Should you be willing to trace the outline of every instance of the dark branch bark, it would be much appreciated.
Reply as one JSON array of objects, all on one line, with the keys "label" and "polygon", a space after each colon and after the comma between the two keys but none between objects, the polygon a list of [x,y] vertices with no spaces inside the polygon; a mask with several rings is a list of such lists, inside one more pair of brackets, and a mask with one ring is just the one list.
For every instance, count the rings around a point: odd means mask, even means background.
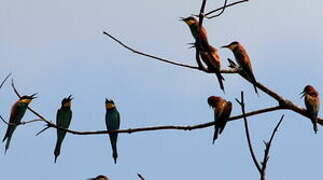
[{"label": "dark branch bark", "polygon": [[247,119],[245,115],[246,113],[245,114],[245,110],[244,95],[242,90],[241,94],[241,98],[240,102],[237,98],[236,100],[240,105],[241,106],[241,110],[243,115],[245,131],[247,139],[248,145],[249,150],[252,157],[254,163],[256,167],[260,174],[261,170],[261,168],[260,164],[259,164],[254,152],[251,141]]}]

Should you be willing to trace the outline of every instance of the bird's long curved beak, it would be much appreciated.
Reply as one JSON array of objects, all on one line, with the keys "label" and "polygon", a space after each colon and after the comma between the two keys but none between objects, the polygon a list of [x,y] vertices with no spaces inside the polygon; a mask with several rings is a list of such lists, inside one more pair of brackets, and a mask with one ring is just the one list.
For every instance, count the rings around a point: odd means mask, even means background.
[{"label": "bird's long curved beak", "polygon": [[179,21],[184,21],[185,18],[184,17],[180,17]]},{"label": "bird's long curved beak", "polygon": [[31,99],[33,99],[38,98],[34,96],[38,94],[39,93],[35,93],[31,95],[30,94]]},{"label": "bird's long curved beak", "polygon": [[73,95],[69,95],[68,98],[69,100],[73,100],[75,98],[71,96]]},{"label": "bird's long curved beak", "polygon": [[220,48],[229,48],[229,46],[227,45],[223,45],[225,46],[221,46]]},{"label": "bird's long curved beak", "polygon": [[301,95],[300,99],[301,97],[302,99],[305,95],[305,91],[303,91],[298,95]]}]

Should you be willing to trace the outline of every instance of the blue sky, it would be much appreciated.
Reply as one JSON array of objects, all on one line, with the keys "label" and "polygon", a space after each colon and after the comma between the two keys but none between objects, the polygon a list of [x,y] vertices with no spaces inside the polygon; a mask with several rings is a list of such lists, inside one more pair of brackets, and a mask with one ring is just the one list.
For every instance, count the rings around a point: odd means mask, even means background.
[{"label": "blue sky", "polygon": [[[0,77],[4,78],[11,71],[17,87],[23,95],[39,92],[38,98],[30,104],[50,120],[54,121],[61,99],[71,94],[75,97],[72,108],[73,114],[71,129],[80,130],[105,130],[104,117],[105,113],[104,98],[113,98],[121,114],[121,128],[129,128],[162,125],[190,125],[213,121],[213,114],[206,102],[207,97],[211,95],[221,96],[233,102],[233,115],[240,114],[240,109],[233,99],[239,97],[241,89],[245,92],[248,111],[276,105],[275,101],[263,93],[258,98],[254,93],[252,86],[236,75],[224,75],[226,94],[220,91],[215,76],[158,62],[148,58],[135,55],[122,48],[102,34],[103,30],[111,33],[130,45],[143,51],[189,64],[194,64],[194,53],[186,44],[193,41],[188,28],[183,22],[178,21],[179,17],[199,12],[200,1],[107,1],[63,0],[51,1],[29,0],[31,1],[5,0],[0,5],[0,48],[1,70]],[[55,165],[53,152],[57,133],[52,129],[37,137],[33,136],[44,126],[40,123],[21,126],[15,132],[9,151],[4,156],[4,143],[0,149],[1,179],[85,179],[102,173],[113,179],[136,179],[136,173],[140,172],[148,179],[258,179],[258,173],[252,163],[243,129],[243,122],[239,120],[228,124],[223,134],[216,143],[212,146],[213,127],[190,132],[174,131],[149,132],[120,135],[118,144],[119,152],[118,164],[114,165],[109,141],[106,135],[90,136],[68,135],[64,142],[61,155]],[[298,95],[306,84],[312,84],[321,93],[323,88],[320,81],[323,74],[321,70],[323,57],[321,50],[323,45],[322,2],[301,0],[273,1],[254,0],[229,9],[219,18],[205,21],[211,44],[217,47],[233,41],[240,41],[247,49],[252,60],[254,72],[257,80],[303,107],[303,101]],[[267,172],[268,179],[319,179],[323,157],[318,156],[323,149],[322,132],[314,135],[310,120],[290,111],[278,111],[249,118],[254,147],[259,158],[263,156],[263,140],[268,139],[273,128],[282,114],[286,116],[273,144]],[[8,82],[0,91],[0,113],[8,119],[11,104],[17,99]],[[209,10],[219,6],[223,1],[210,2],[206,5]],[[220,50],[221,59],[234,56],[227,50]],[[24,120],[35,119],[34,115],[27,111]],[[6,126],[3,122],[0,126],[1,137],[5,134]],[[227,66],[227,62],[223,61],[223,66]]]}]

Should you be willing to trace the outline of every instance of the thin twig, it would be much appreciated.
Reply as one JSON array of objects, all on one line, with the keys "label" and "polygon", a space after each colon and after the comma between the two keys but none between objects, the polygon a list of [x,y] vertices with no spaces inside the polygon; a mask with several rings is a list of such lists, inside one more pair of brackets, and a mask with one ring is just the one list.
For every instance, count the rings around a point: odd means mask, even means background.
[{"label": "thin twig", "polygon": [[265,180],[266,170],[267,165],[269,158],[269,154],[272,142],[276,133],[277,132],[279,127],[283,120],[284,116],[285,115],[282,115],[280,120],[276,126],[275,127],[270,138],[269,142],[264,142],[265,145],[264,156],[263,160],[261,164],[262,164],[261,172],[260,174],[261,178],[259,179],[264,180]]},{"label": "thin twig", "polygon": [[240,1],[239,1],[225,5],[225,6],[218,8],[207,13],[205,15],[206,18],[209,19],[219,16],[220,15],[216,14],[218,15],[208,16],[214,13],[222,10],[223,12],[223,9],[234,6],[235,5],[246,2],[248,2],[248,0],[242,0]]},{"label": "thin twig", "polygon": [[261,166],[260,166],[258,161],[256,157],[252,146],[251,139],[249,131],[247,119],[245,115],[245,110],[244,95],[242,90],[241,95],[241,100],[236,99],[236,101],[240,104],[243,116],[244,122],[245,131],[248,143],[249,150],[251,154],[253,161],[256,167],[260,174],[261,170]]},{"label": "thin twig", "polygon": [[145,178],[139,173],[137,173],[137,175],[141,180],[145,180]]},{"label": "thin twig", "polygon": [[213,18],[217,17],[223,14],[226,8],[227,6],[228,8],[227,4],[227,0],[225,0],[223,7],[224,8],[220,8],[222,9],[221,12],[211,17]]},{"label": "thin twig", "polygon": [[1,83],[0,86],[0,90],[4,84],[7,80],[12,74],[13,73],[9,73]]}]

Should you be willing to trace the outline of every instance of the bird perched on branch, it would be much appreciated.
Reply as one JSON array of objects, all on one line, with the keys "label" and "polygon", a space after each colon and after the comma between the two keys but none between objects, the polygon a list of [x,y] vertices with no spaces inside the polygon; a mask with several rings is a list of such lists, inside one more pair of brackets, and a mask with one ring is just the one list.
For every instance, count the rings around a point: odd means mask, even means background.
[{"label": "bird perched on branch", "polygon": [[223,91],[223,92],[225,91],[224,88],[223,82],[224,78],[221,74],[220,69],[221,71],[221,60],[217,49],[210,45],[208,45],[208,47],[199,51],[200,53],[200,55],[203,61],[207,66],[208,70],[215,73],[217,77],[220,87]]},{"label": "bird perched on branch", "polygon": [[318,130],[317,125],[317,120],[318,114],[320,107],[320,102],[318,90],[317,92],[314,87],[310,85],[307,85],[302,92],[302,97],[305,97],[304,100],[306,107],[307,112],[309,115],[313,125],[313,129],[316,134]]},{"label": "bird perched on branch", "polygon": [[31,101],[37,97],[34,96],[38,93],[27,96],[21,96],[19,100],[15,102],[11,109],[10,119],[9,120],[9,124],[7,130],[3,139],[3,142],[6,141],[5,150],[6,153],[8,149],[9,148],[11,139],[14,132],[17,126],[18,125],[20,124],[23,117]]},{"label": "bird perched on branch", "polygon": [[109,178],[107,178],[107,177],[103,175],[101,175],[97,176],[98,177],[87,179],[90,180],[109,180]]},{"label": "bird perched on branch", "polygon": [[[72,98],[73,100],[72,95],[71,95],[66,98],[64,98],[61,102],[61,107],[62,108],[58,109],[56,116],[56,125],[59,127],[63,128],[68,129],[70,125],[72,117],[71,104]],[[54,162],[56,163],[56,161],[59,155],[60,155],[60,151],[62,143],[66,135],[66,131],[65,130],[57,129],[57,139],[55,148],[54,152],[55,158]]]},{"label": "bird perched on branch", "polygon": [[222,48],[226,48],[230,49],[233,53],[237,62],[244,72],[246,73],[247,77],[252,83],[254,87],[256,93],[258,94],[256,83],[257,83],[252,69],[251,62],[250,58],[247,52],[243,46],[238,42],[235,41],[226,46],[222,46]]},{"label": "bird perched on branch", "polygon": [[[107,129],[109,131],[114,130],[118,130],[120,127],[120,115],[115,105],[113,100],[108,100],[107,98],[105,102],[106,108],[106,115],[105,117]],[[112,150],[113,154],[112,154],[115,164],[117,161],[117,156],[118,158],[117,149],[117,142],[118,134],[116,133],[110,133],[109,136],[111,142]]]},{"label": "bird perched on branch", "polygon": [[228,119],[230,116],[232,109],[232,103],[229,101],[227,101],[220,97],[216,96],[210,96],[207,101],[210,106],[214,109],[214,120],[217,124],[214,126],[215,128],[213,139],[213,145],[218,136],[218,135],[222,133],[224,129]]},{"label": "bird perched on branch", "polygon": [[199,57],[200,55],[199,51],[204,49],[207,48],[208,48],[209,44],[208,42],[207,33],[206,29],[202,26],[200,29],[200,26],[199,21],[194,17],[192,16],[188,16],[190,17],[184,18],[182,16],[181,21],[184,21],[189,27],[193,37],[194,37],[195,41],[195,43],[191,43],[196,47],[196,61],[199,68],[204,70],[205,68],[201,62]]},{"label": "bird perched on branch", "polygon": [[192,34],[197,43],[198,41],[201,46],[199,46],[200,48],[205,47],[207,47],[209,45],[208,40],[207,33],[206,29],[202,26],[203,27],[199,28],[200,27],[199,22],[195,17],[191,16],[184,18],[182,16],[181,20],[185,22],[189,27]]}]

